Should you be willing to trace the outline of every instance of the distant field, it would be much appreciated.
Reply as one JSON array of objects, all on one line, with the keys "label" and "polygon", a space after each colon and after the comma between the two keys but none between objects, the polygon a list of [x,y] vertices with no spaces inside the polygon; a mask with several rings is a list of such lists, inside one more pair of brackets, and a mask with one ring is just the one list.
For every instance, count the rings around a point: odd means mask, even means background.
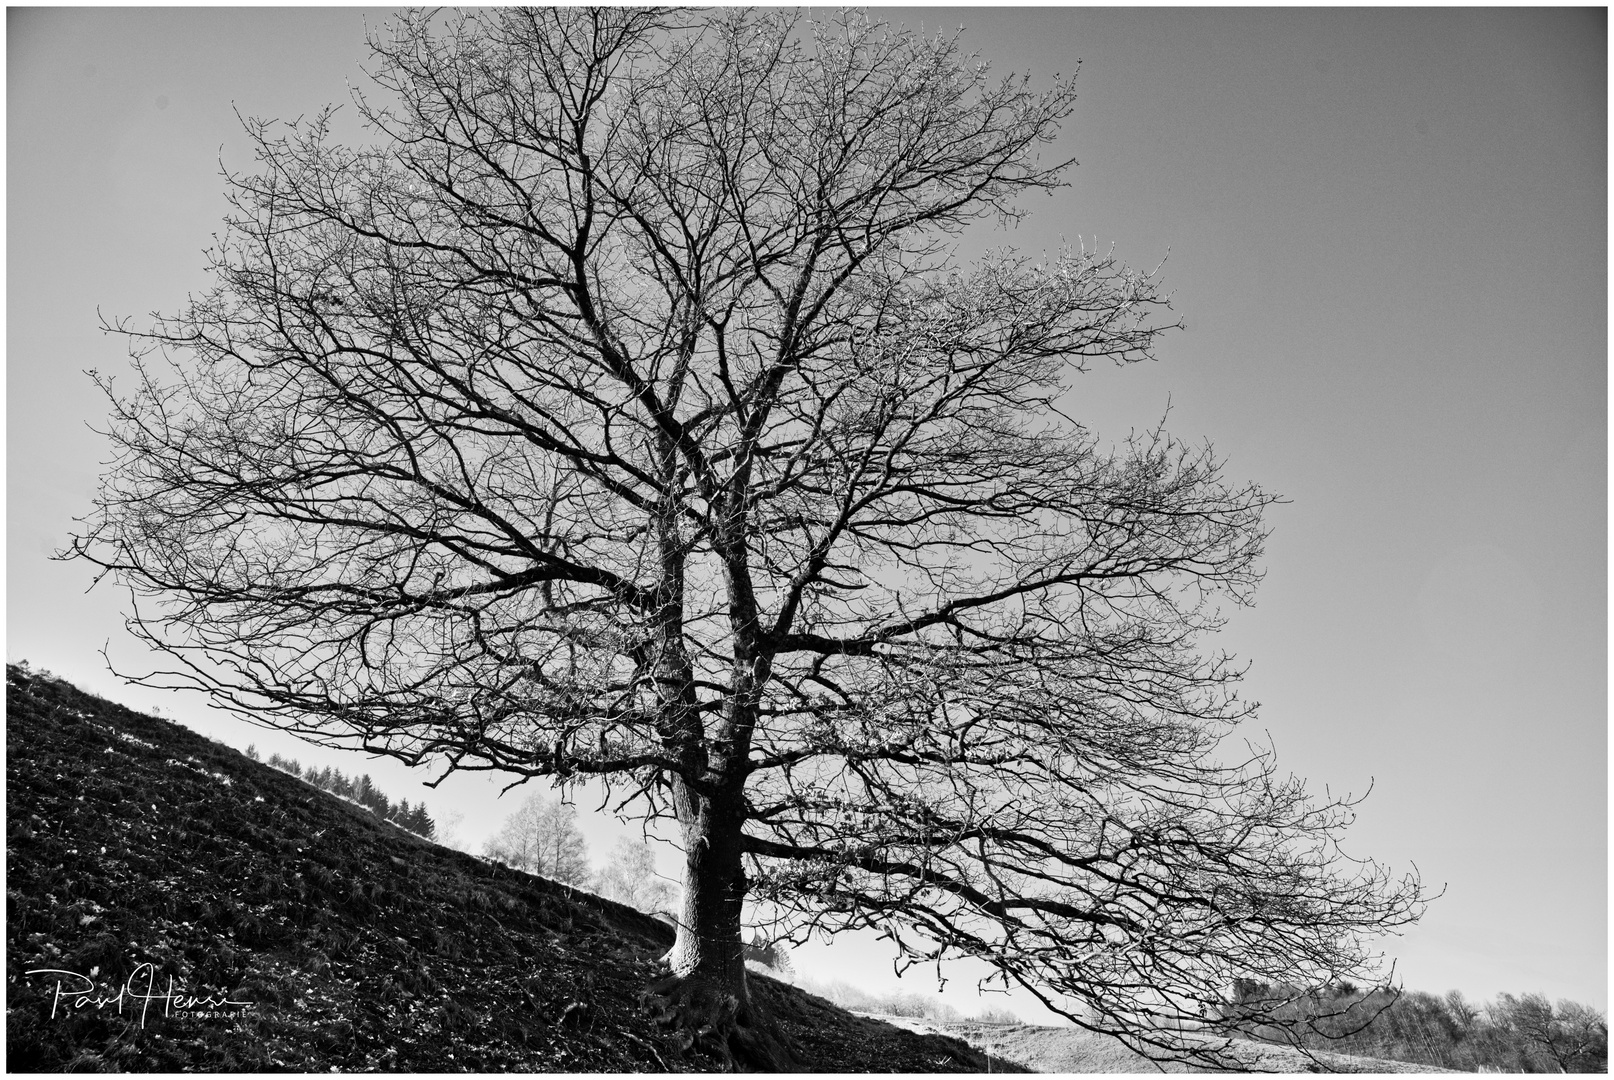
[{"label": "distant field", "polygon": [[[951,1035],[982,1051],[1038,1073],[1103,1073],[1126,1074],[1158,1072],[1180,1073],[1213,1071],[1190,1063],[1152,1061],[1131,1050],[1112,1037],[1098,1035],[1073,1027],[1052,1027],[1017,1024],[994,1024],[969,1021],[952,1023],[869,1013],[864,1015],[920,1033]],[[1411,1063],[1320,1052],[1311,1057],[1290,1048],[1238,1040],[1228,1067],[1247,1072],[1294,1073],[1326,1071],[1348,1073],[1430,1073],[1451,1071]]]}]

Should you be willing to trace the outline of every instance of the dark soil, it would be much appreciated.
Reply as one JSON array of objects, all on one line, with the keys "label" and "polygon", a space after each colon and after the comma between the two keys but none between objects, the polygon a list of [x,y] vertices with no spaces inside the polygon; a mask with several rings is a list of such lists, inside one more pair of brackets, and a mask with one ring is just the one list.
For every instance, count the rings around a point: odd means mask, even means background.
[{"label": "dark soil", "polygon": [[[625,906],[423,841],[361,809],[171,723],[87,694],[58,679],[7,667],[7,1052],[10,1071],[705,1071],[718,1063],[652,1026],[639,994],[662,974],[657,959],[671,946],[671,928]],[[782,983],[754,975],[753,992],[806,1069],[817,1072],[955,1072],[988,1070],[988,1058],[956,1038],[913,1032],[849,1013]],[[994,1058],[990,1071],[1020,1071]]]}]

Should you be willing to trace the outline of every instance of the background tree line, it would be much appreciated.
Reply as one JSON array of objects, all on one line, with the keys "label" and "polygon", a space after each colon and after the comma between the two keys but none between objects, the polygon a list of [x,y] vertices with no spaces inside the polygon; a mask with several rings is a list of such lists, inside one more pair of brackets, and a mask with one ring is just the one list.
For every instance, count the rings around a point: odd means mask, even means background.
[{"label": "background tree line", "polygon": [[1464,1071],[1551,1072],[1607,1072],[1607,1016],[1589,1006],[1563,999],[1554,1004],[1541,994],[1502,995],[1489,1004],[1472,1003],[1455,989],[1442,997],[1425,992],[1366,991],[1344,982],[1322,993],[1304,994],[1291,987],[1238,979],[1227,1014],[1236,1019],[1242,1015],[1275,1014],[1296,1023],[1278,1027],[1264,1023],[1248,1023],[1246,1033],[1257,1038],[1315,1049],[1417,1063]]},{"label": "background tree line", "polygon": [[[306,770],[298,761],[272,753],[265,764],[300,778],[323,790],[330,792],[368,808],[381,818],[429,840],[435,839],[435,824],[427,812],[424,802],[411,806],[407,799],[394,803],[379,791],[369,774],[351,778],[333,767]],[[253,760],[260,760],[255,746],[249,746],[246,755]]]}]

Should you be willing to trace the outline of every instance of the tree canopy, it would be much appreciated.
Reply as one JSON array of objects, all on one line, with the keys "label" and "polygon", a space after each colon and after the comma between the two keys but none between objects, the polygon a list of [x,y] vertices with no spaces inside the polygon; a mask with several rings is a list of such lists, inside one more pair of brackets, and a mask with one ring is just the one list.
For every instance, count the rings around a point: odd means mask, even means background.
[{"label": "tree canopy", "polygon": [[291,124],[249,120],[259,168],[227,177],[233,212],[210,264],[217,285],[149,328],[134,328],[136,386],[112,398],[115,459],[74,549],[132,591],[131,630],[174,662],[151,679],[198,687],[256,720],[413,762],[605,785],[624,812],[677,819],[688,859],[671,1012],[749,1022],[739,933],[746,899],[790,933],[877,925],[914,958],[977,956],[1078,1022],[1152,1047],[1178,1046],[1174,1024],[1213,1023],[1236,977],[1318,986],[1374,972],[1368,937],[1417,917],[1419,883],[1337,853],[1350,802],[1313,798],[1263,752],[1227,755],[1223,737],[1253,709],[1235,692],[1243,667],[1201,644],[1257,586],[1269,492],[1226,480],[1215,453],[1151,430],[1112,447],[1063,411],[1070,379],[1090,363],[1147,360],[1175,320],[1157,279],[1082,248],[959,265],[951,242],[967,223],[1016,214],[1019,196],[1057,186],[1068,161],[1041,158],[1076,101],[1072,80],[997,79],[957,45],[848,14],[813,20],[787,11],[496,10],[452,18],[406,12],[372,40],[375,100],[355,96],[370,142],[338,144],[329,113]]}]

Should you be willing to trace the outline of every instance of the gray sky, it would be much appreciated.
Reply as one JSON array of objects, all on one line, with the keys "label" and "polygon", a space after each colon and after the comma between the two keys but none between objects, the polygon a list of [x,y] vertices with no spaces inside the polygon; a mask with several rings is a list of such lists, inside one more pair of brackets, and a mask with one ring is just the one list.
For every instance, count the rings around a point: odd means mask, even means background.
[{"label": "gray sky", "polygon": [[[1264,706],[1246,736],[1276,744],[1280,765],[1333,792],[1372,790],[1346,847],[1449,885],[1419,928],[1385,944],[1408,988],[1484,997],[1532,990],[1606,1007],[1607,907],[1607,417],[1606,16],[1602,10],[1271,10],[903,9],[893,19],[956,30],[1000,71],[1068,72],[1081,60],[1078,107],[1057,149],[1080,160],[1065,191],[1029,202],[1030,218],[1004,241],[1031,254],[1094,238],[1139,268],[1159,263],[1188,329],[1166,340],[1158,364],[1081,376],[1069,409],[1109,439],[1158,421],[1170,398],[1173,433],[1214,442],[1233,479],[1252,479],[1292,500],[1269,515],[1268,575],[1257,603],[1213,643],[1253,662],[1246,693]],[[199,702],[130,689],[106,673],[99,648],[133,670],[143,659],[122,628],[118,593],[89,586],[89,568],[47,560],[89,506],[105,445],[92,431],[107,410],[82,370],[124,371],[123,345],[98,333],[97,318],[171,310],[205,282],[201,253],[225,213],[218,168],[252,165],[235,113],[289,118],[347,98],[345,80],[362,85],[363,14],[347,9],[12,9],[8,10],[7,659],[28,659],[101,694],[181,718],[221,740],[372,773],[394,798],[424,793],[400,766],[317,752],[274,734],[212,718]],[[425,795],[434,813],[478,843],[519,800],[473,778]],[[890,968],[876,946],[804,955],[812,975]],[[621,828],[602,821],[588,827],[597,859]]]}]

